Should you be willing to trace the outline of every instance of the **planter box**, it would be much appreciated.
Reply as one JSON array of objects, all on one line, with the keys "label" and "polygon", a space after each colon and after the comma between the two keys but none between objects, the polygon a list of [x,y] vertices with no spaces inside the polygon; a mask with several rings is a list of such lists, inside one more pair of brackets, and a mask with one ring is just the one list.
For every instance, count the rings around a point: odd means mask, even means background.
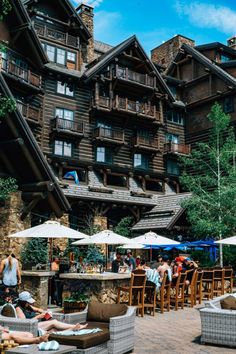
[{"label": "planter box", "polygon": [[64,301],[63,306],[64,310],[64,314],[79,312],[83,311],[86,307],[87,303],[83,302],[74,302]]}]

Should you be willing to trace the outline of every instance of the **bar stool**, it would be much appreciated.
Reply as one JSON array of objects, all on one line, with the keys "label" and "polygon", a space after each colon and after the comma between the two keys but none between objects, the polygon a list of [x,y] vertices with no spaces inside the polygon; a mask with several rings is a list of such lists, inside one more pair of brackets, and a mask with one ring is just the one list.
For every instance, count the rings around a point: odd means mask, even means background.
[{"label": "bar stool", "polygon": [[180,302],[182,310],[184,307],[184,298],[186,286],[187,273],[185,272],[181,272],[178,277],[177,280],[176,284],[173,288],[171,285],[171,289],[175,291],[175,294],[171,295],[170,296],[170,301],[171,305],[173,302],[176,311],[178,310],[179,304]]},{"label": "bar stool", "polygon": [[199,269],[197,269],[196,279],[195,288],[194,303],[196,306],[197,299],[200,305],[202,301],[202,285],[203,271]]},{"label": "bar stool", "polygon": [[150,309],[150,314],[154,314],[152,315],[155,316],[156,302],[156,285],[153,283],[149,281],[147,281],[145,287],[145,294],[144,305],[144,309]]},{"label": "bar stool", "polygon": [[222,268],[215,268],[213,272],[214,272],[213,290],[213,297],[216,296],[220,295],[224,295],[224,269]]},{"label": "bar stool", "polygon": [[203,297],[207,297],[208,300],[213,298],[213,294],[214,280],[214,273],[213,269],[209,270],[204,269],[203,272],[202,283],[203,289],[202,293]]},{"label": "bar stool", "polygon": [[190,282],[189,285],[186,286],[185,299],[185,300],[187,303],[189,299],[190,301],[190,306],[192,307],[194,306],[195,292],[196,288],[197,270],[195,269],[191,270],[186,271],[187,275],[187,280],[191,281]]},{"label": "bar stool", "polygon": [[[233,271],[232,267],[225,267],[224,270],[224,291],[227,293],[232,293],[233,289]],[[228,287],[227,285],[228,282]]]},{"label": "bar stool", "polygon": [[117,303],[120,303],[121,297],[120,299],[121,292],[126,293],[128,293],[128,306],[133,306],[131,305],[137,306],[138,314],[140,310],[142,318],[144,315],[144,297],[146,281],[146,274],[144,270],[135,270],[132,274],[131,272],[131,277],[130,286],[124,287],[120,287],[118,288],[118,292]]},{"label": "bar stool", "polygon": [[166,308],[169,313],[170,309],[170,291],[171,283],[168,275],[168,271],[166,271],[163,278],[159,293],[157,296],[156,304],[160,306],[160,309],[161,313],[164,313],[164,309],[166,306]]}]

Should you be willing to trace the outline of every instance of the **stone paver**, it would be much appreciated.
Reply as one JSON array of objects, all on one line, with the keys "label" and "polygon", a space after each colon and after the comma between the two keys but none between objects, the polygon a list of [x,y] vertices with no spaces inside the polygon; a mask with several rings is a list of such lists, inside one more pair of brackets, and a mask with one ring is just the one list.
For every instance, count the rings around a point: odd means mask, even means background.
[{"label": "stone paver", "polygon": [[227,354],[236,353],[236,349],[209,345],[204,345],[200,344],[200,335],[201,331],[200,316],[197,308],[183,308],[185,309],[176,311],[172,310],[168,313],[166,312],[163,314],[157,312],[155,316],[145,315],[144,318],[136,317],[135,331],[136,331],[135,347],[134,354],[163,354],[181,354],[185,353],[190,354],[218,354],[216,353]]}]

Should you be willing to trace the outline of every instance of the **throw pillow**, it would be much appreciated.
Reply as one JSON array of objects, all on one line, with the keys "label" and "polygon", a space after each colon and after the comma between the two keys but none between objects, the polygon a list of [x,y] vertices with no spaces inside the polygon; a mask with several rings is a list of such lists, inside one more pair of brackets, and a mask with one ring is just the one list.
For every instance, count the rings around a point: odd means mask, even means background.
[{"label": "throw pillow", "polygon": [[224,299],[220,301],[221,307],[222,309],[235,310],[236,310],[236,298],[233,296],[231,295],[229,296]]},{"label": "throw pillow", "polygon": [[98,302],[90,302],[88,306],[88,310],[87,319],[88,321],[105,322],[109,322],[111,317],[115,317],[124,315],[127,311],[127,305],[123,304],[105,304]]}]

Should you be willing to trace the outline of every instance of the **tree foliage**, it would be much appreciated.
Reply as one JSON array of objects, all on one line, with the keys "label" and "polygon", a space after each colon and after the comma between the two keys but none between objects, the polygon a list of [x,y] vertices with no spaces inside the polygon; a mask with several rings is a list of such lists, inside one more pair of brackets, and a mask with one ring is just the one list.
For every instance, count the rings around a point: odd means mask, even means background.
[{"label": "tree foliage", "polygon": [[21,261],[24,269],[28,266],[34,266],[40,263],[42,264],[46,264],[49,260],[49,255],[48,250],[47,239],[37,238],[32,238],[27,242],[25,246],[22,250],[21,253]]},{"label": "tree foliage", "polygon": [[2,21],[7,14],[11,11],[12,7],[9,0],[1,0],[0,3],[0,21]]},{"label": "tree foliage", "polygon": [[11,193],[15,192],[17,190],[17,186],[16,181],[14,178],[8,177],[10,178],[0,178],[0,200],[2,201],[7,199]]},{"label": "tree foliage", "polygon": [[131,227],[133,222],[133,218],[129,216],[122,218],[115,228],[115,232],[120,235],[127,237],[130,237],[131,233]]},{"label": "tree foliage", "polygon": [[192,197],[188,200],[184,201],[183,206],[187,208],[187,215],[194,234],[197,238],[201,238],[211,236],[218,238],[232,235],[236,230],[236,168],[235,164],[236,146],[234,133],[230,125],[230,116],[225,114],[219,104],[215,103],[207,117],[212,125],[207,142],[198,143],[195,149],[193,149],[190,157],[181,159],[184,171],[180,180],[183,186],[192,193]]}]

